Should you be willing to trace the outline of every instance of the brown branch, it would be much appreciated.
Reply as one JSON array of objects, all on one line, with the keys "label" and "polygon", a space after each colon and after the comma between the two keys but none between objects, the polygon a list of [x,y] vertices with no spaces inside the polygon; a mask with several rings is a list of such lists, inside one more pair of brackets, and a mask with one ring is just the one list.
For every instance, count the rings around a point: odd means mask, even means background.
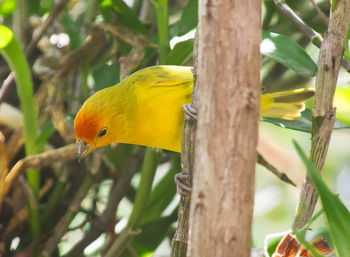
[{"label": "brown branch", "polygon": [[99,27],[107,30],[111,33],[117,38],[119,38],[128,44],[132,46],[140,45],[140,43],[143,47],[154,48],[159,47],[155,44],[149,43],[149,42],[146,38],[139,34],[137,34],[128,29],[123,27],[119,25],[106,23],[100,23],[95,26],[99,26]]},{"label": "brown branch", "polygon": [[[13,217],[10,220],[7,227],[5,232],[2,238],[10,238],[11,234],[22,224],[27,220],[28,216],[28,209],[29,208],[25,207],[18,211],[17,211]],[[39,194],[39,198],[42,199],[49,191],[52,187],[53,185],[53,181],[51,180],[47,180],[44,185],[40,190]],[[26,184],[26,187],[28,187],[26,182],[20,182]],[[31,194],[30,190],[29,189],[29,194]]]},{"label": "brown branch", "polygon": [[26,157],[20,160],[15,164],[7,175],[5,181],[5,188],[2,195],[6,195],[11,188],[16,178],[23,172],[27,169],[32,168],[40,168],[51,165],[57,162],[71,160],[76,158],[77,149],[77,145],[75,143],[73,144],[56,149],[44,152],[39,154]]},{"label": "brown branch", "polygon": [[92,224],[90,229],[84,236],[64,257],[74,257],[79,255],[86,247],[103,233],[108,227],[115,215],[116,210],[120,202],[127,192],[130,186],[130,182],[134,174],[139,171],[142,163],[142,159],[138,155],[134,155],[128,162],[125,169],[122,171],[121,175],[118,179],[117,183],[115,184],[110,192],[108,203],[104,211]]},{"label": "brown branch", "polygon": [[281,172],[267,161],[259,152],[258,155],[258,160],[257,162],[271,172],[278,178],[282,181],[283,181],[291,185],[296,186],[296,184],[290,179],[286,173]]},{"label": "brown branch", "polygon": [[[245,1],[245,4],[237,4],[232,1],[200,1],[198,48],[198,75],[197,80],[199,84],[198,99],[198,114],[195,151],[193,185],[190,212],[190,222],[189,245],[187,256],[201,257],[212,256],[236,256],[245,257],[250,256],[252,218],[253,214],[254,187],[259,116],[260,98],[260,61],[259,44],[261,40],[261,2],[255,0]],[[220,83],[217,82],[220,77]]]},{"label": "brown branch", "polygon": [[[329,26],[326,32],[321,46],[318,65],[318,71],[316,79],[315,105],[313,111],[313,115],[312,140],[310,154],[310,159],[317,169],[321,172],[324,165],[332,132],[335,119],[335,114],[336,110],[333,106],[333,100],[338,76],[342,61],[343,54],[348,27],[350,20],[350,0],[339,0],[334,11],[331,10]],[[312,183],[311,178],[307,175],[301,191],[297,213],[293,225],[293,229],[299,229],[303,227],[312,216],[317,200],[317,192]]]},{"label": "brown branch", "polygon": [[120,80],[122,80],[129,76],[132,71],[139,65],[142,60],[144,56],[144,48],[140,45],[136,46],[134,46],[127,56],[119,58],[120,68]]},{"label": "brown branch", "polygon": [[319,19],[321,19],[327,26],[329,21],[328,17],[323,13],[323,12],[320,8],[315,1],[316,0],[310,0],[311,3],[315,9],[319,17]]},{"label": "brown branch", "polygon": [[23,193],[23,195],[26,199],[32,208],[38,208],[38,203],[36,198],[33,193],[33,192],[25,180],[23,176],[19,176],[18,179],[18,183]]},{"label": "brown branch", "polygon": [[[190,210],[191,196],[191,192],[187,192],[187,194],[181,194],[180,201],[178,213],[178,224],[174,236],[172,240],[172,246],[171,257],[179,257],[186,256],[187,250],[188,240],[189,222]],[[186,186],[191,188],[192,184],[194,157],[195,134],[196,132],[196,121],[192,119],[185,119],[182,132],[181,161],[182,173],[189,177],[184,181]],[[198,34],[196,32],[194,48],[194,53],[193,58],[195,63],[193,72],[194,76],[194,84],[195,86],[192,95],[192,108],[196,108],[196,103],[198,88],[196,81],[197,73]]]},{"label": "brown branch", "polygon": [[283,0],[274,0],[274,1],[276,5],[283,14],[295,25],[306,35],[307,35],[312,42],[317,46],[320,47],[322,40],[322,36],[305,23]]},{"label": "brown branch", "polygon": [[4,81],[0,89],[0,102],[2,102],[5,95],[7,91],[10,87],[13,83],[14,85],[14,72],[10,72],[10,73]]},{"label": "brown branch", "polygon": [[6,182],[5,181],[6,176],[8,172],[8,156],[6,150],[5,142],[5,138],[1,131],[0,132],[0,212],[1,210],[3,200]]},{"label": "brown branch", "polygon": [[[186,256],[187,247],[188,241],[189,219],[190,210],[191,192],[187,192],[186,194],[182,194],[180,198],[180,202],[178,214],[178,223],[176,231],[174,236],[172,240],[172,249],[171,256],[174,257]],[[186,186],[191,187],[192,183],[193,162],[195,132],[196,126],[196,121],[192,120],[185,120],[183,127],[182,134],[183,135],[182,142],[182,150],[181,157],[182,173],[189,177],[184,181]]]},{"label": "brown branch", "polygon": [[41,38],[48,28],[63,9],[66,4],[69,0],[59,0],[56,4],[53,10],[48,16],[42,25],[35,31],[34,31],[32,39],[28,45],[26,49],[26,52],[27,58],[30,58],[33,53],[35,49],[37,44]]},{"label": "brown branch", "polygon": [[[301,19],[284,1],[285,0],[274,0],[274,1],[276,5],[284,15],[306,35],[311,41],[315,46],[320,47],[323,39],[321,35],[314,30]],[[341,63],[344,69],[348,72],[350,72],[350,62],[349,62],[343,58],[342,59]]]},{"label": "brown branch", "polygon": [[63,72],[75,69],[82,64],[88,59],[94,56],[102,49],[105,44],[106,40],[103,29],[99,25],[94,25],[91,27],[91,31],[89,35],[85,40],[82,46],[76,50],[69,53],[60,58],[59,63],[53,66],[54,69],[57,69]]},{"label": "brown branch", "polygon": [[[53,10],[42,25],[36,30],[33,37],[27,47],[25,52],[28,59],[30,59],[37,44],[41,38],[48,28],[63,9],[63,8],[68,1],[69,0],[59,0],[55,6]],[[14,72],[11,72],[8,76],[4,81],[0,89],[0,102],[2,101],[5,95],[5,94],[14,81]]]},{"label": "brown branch", "polygon": [[52,253],[56,250],[59,243],[62,237],[67,231],[69,226],[73,219],[80,209],[81,202],[85,197],[94,181],[97,174],[100,170],[101,163],[101,152],[98,152],[91,156],[93,156],[91,165],[91,169],[87,173],[84,178],[79,188],[75,194],[73,199],[68,208],[65,214],[56,225],[51,234],[49,238],[45,243],[43,247],[41,247],[41,254],[46,257],[52,256]]},{"label": "brown branch", "polygon": [[9,140],[7,143],[7,148],[6,148],[8,156],[9,161],[12,161],[15,157],[18,152],[24,144],[24,138],[23,131],[23,127],[21,126],[14,131]]},{"label": "brown branch", "polygon": [[121,72],[120,73],[120,78],[121,80],[127,77],[140,63],[144,56],[144,47],[157,48],[157,45],[149,43],[148,40],[141,35],[134,32],[117,24],[101,23],[96,26],[104,29],[109,31],[114,37],[119,38],[128,44],[132,46],[132,49],[128,55],[124,57],[119,58]]},{"label": "brown branch", "polygon": [[57,103],[57,105],[56,106],[52,106],[48,108],[52,122],[59,133],[66,143],[71,143],[75,141],[75,137],[72,126],[65,118],[63,107],[63,103]]}]

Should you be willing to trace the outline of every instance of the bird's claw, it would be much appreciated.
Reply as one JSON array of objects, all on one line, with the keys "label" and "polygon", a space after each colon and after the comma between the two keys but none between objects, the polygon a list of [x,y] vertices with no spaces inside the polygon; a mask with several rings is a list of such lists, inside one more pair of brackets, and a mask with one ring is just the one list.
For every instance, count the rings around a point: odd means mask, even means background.
[{"label": "bird's claw", "polygon": [[190,120],[197,120],[197,111],[194,107],[193,108],[191,104],[186,104],[182,105],[182,107],[184,111],[185,115],[185,119]]},{"label": "bird's claw", "polygon": [[181,172],[175,175],[174,179],[177,186],[177,193],[181,195],[181,196],[185,196],[192,192],[192,187],[187,185],[190,184],[191,184],[191,175],[187,173]]}]

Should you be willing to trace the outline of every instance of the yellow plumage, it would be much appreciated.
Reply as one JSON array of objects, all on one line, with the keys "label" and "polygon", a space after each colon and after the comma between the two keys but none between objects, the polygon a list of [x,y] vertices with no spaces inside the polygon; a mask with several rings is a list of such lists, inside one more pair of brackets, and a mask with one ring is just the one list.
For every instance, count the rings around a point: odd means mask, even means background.
[{"label": "yellow plumage", "polygon": [[[77,141],[85,144],[87,149],[80,153],[82,157],[96,148],[115,142],[144,145],[180,152],[182,126],[184,118],[182,105],[191,103],[193,84],[193,78],[191,67],[173,66],[152,66],[136,72],[118,84],[100,91],[91,96],[84,104],[78,113],[75,120],[75,131]],[[275,117],[287,119],[297,119],[304,108],[304,101],[313,95],[313,89],[303,89],[262,95],[261,100],[261,116]]]}]

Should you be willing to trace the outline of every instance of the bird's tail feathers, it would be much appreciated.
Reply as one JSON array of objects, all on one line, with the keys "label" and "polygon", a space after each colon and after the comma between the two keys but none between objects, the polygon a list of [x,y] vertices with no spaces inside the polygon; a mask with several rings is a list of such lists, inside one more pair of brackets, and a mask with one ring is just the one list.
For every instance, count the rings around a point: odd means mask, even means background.
[{"label": "bird's tail feathers", "polygon": [[271,93],[262,95],[261,104],[261,117],[272,117],[285,119],[290,120],[296,119],[300,118],[300,114],[305,108],[305,101],[312,97],[315,91],[314,89],[299,89],[295,90],[287,91],[283,92]]}]

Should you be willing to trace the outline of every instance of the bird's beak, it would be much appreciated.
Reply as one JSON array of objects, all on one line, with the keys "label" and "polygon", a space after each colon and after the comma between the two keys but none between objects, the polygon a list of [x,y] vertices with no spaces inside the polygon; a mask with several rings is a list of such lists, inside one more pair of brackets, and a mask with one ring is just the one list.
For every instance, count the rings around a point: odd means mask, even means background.
[{"label": "bird's beak", "polygon": [[78,153],[77,151],[78,158],[78,162],[79,162],[87,155],[92,151],[94,150],[94,147],[91,145],[87,144],[81,139],[82,140],[78,141]]}]

